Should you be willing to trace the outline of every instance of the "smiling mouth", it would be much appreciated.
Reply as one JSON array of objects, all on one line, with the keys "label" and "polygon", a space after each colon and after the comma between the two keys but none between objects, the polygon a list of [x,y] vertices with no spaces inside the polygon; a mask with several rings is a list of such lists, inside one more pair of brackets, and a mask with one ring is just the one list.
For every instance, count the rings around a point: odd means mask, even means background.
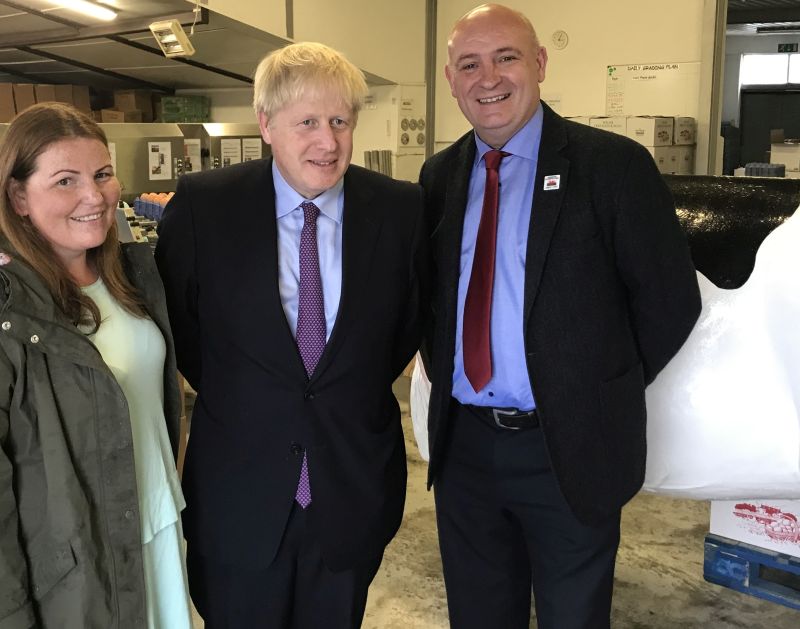
[{"label": "smiling mouth", "polygon": [[312,165],[323,167],[328,167],[336,163],[337,160],[324,161],[320,160],[309,160]]},{"label": "smiling mouth", "polygon": [[90,222],[98,219],[103,216],[104,212],[99,212],[94,214],[77,217],[71,217],[71,220],[78,222]]},{"label": "smiling mouth", "polygon": [[510,93],[505,93],[507,94],[503,94],[495,96],[479,99],[477,100],[481,104],[490,104],[502,101],[510,97]]}]

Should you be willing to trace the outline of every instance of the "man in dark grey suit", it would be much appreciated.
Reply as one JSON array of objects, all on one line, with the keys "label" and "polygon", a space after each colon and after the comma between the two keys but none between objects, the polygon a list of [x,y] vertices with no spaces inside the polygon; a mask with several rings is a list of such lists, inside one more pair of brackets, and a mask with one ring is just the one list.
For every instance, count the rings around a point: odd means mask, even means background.
[{"label": "man in dark grey suit", "polygon": [[164,280],[180,369],[197,393],[183,481],[187,504],[183,519],[187,541],[190,591],[207,629],[320,628],[352,629],[361,625],[369,585],[380,564],[384,548],[400,526],[406,489],[406,462],[399,410],[391,385],[418,348],[421,335],[420,310],[425,291],[424,221],[419,187],[350,165],[353,131],[366,86],[362,73],[335,51],[318,43],[292,44],[264,58],[256,73],[254,102],[264,140],[271,144],[273,157],[183,177],[162,221],[156,258]]},{"label": "man in dark grey suit", "polygon": [[457,21],[449,40],[446,73],[453,94],[474,130],[426,162],[421,174],[434,259],[433,321],[426,348],[432,384],[429,423],[431,455],[429,480],[434,486],[451,625],[456,628],[528,628],[532,587],[540,629],[599,629],[608,626],[621,507],[640,489],[645,469],[645,389],[685,341],[701,309],[696,277],[670,195],[646,149],[628,139],[562,119],[540,100],[539,85],[545,78],[547,54],[525,16],[500,5],[483,5]]}]

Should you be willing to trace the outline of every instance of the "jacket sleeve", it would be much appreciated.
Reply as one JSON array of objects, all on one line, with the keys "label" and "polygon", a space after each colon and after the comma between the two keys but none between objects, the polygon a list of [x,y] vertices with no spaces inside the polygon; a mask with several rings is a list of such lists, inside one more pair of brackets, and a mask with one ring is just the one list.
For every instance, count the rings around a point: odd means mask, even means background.
[{"label": "jacket sleeve", "polygon": [[429,283],[427,238],[424,227],[424,216],[422,210],[421,188],[414,200],[414,213],[416,217],[410,250],[409,263],[409,290],[406,310],[401,320],[402,324],[395,341],[395,357],[393,367],[394,374],[399,375],[420,347],[424,322],[424,313],[428,306],[430,283]]},{"label": "jacket sleeve", "polygon": [[0,629],[29,629],[36,626],[32,604],[29,598],[29,580],[27,564],[19,540],[17,503],[13,483],[13,467],[8,455],[9,447],[10,411],[14,380],[12,370],[4,355],[0,352]]},{"label": "jacket sleeve", "polygon": [[627,288],[630,313],[643,365],[645,383],[649,384],[679,350],[691,331],[700,313],[701,303],[696,273],[690,254],[685,234],[678,221],[672,195],[650,156],[643,147],[636,145],[633,150],[626,173],[618,193],[616,217],[613,236],[617,267]]},{"label": "jacket sleeve", "polygon": [[179,180],[176,193],[167,205],[158,229],[159,238],[155,253],[155,258],[164,286],[167,306],[175,347],[178,369],[195,390],[199,389],[201,376],[200,329],[198,317],[198,289],[196,257],[196,235],[188,185],[185,177]]}]

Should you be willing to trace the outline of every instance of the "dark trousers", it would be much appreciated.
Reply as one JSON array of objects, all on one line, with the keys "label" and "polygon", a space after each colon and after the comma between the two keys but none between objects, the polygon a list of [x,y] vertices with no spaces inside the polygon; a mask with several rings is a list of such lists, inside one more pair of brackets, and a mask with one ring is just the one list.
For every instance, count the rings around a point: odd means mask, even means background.
[{"label": "dark trousers", "polygon": [[274,562],[264,569],[249,569],[213,561],[192,551],[191,542],[188,547],[187,564],[190,592],[195,605],[205,624],[206,629],[317,629],[321,627],[333,629],[356,629],[361,626],[366,604],[368,588],[380,565],[383,555],[372,558],[361,567],[339,572],[331,572],[324,563],[318,543],[307,524],[313,502],[305,512],[295,503],[279,550]]},{"label": "dark trousers", "polygon": [[513,431],[490,425],[489,420],[454,402],[447,449],[435,485],[437,519],[451,627],[455,629],[485,629],[496,626],[506,629],[529,629],[532,588],[539,629],[607,629],[609,625],[615,559],[619,541],[619,512],[598,527],[587,527],[576,520],[563,498],[551,468],[540,428]]}]

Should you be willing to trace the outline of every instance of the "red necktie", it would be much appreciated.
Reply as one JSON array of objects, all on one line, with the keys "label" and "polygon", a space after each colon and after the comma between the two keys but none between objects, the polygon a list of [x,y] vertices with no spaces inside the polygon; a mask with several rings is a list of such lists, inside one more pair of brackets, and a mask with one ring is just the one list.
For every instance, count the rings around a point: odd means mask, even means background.
[{"label": "red necktie", "polygon": [[477,392],[481,391],[491,379],[492,371],[490,333],[490,321],[495,264],[499,187],[499,167],[501,159],[509,154],[498,150],[490,150],[484,156],[486,171],[486,179],[482,212],[476,242],[471,275],[464,307],[463,326],[463,356],[465,373],[473,388]]}]

